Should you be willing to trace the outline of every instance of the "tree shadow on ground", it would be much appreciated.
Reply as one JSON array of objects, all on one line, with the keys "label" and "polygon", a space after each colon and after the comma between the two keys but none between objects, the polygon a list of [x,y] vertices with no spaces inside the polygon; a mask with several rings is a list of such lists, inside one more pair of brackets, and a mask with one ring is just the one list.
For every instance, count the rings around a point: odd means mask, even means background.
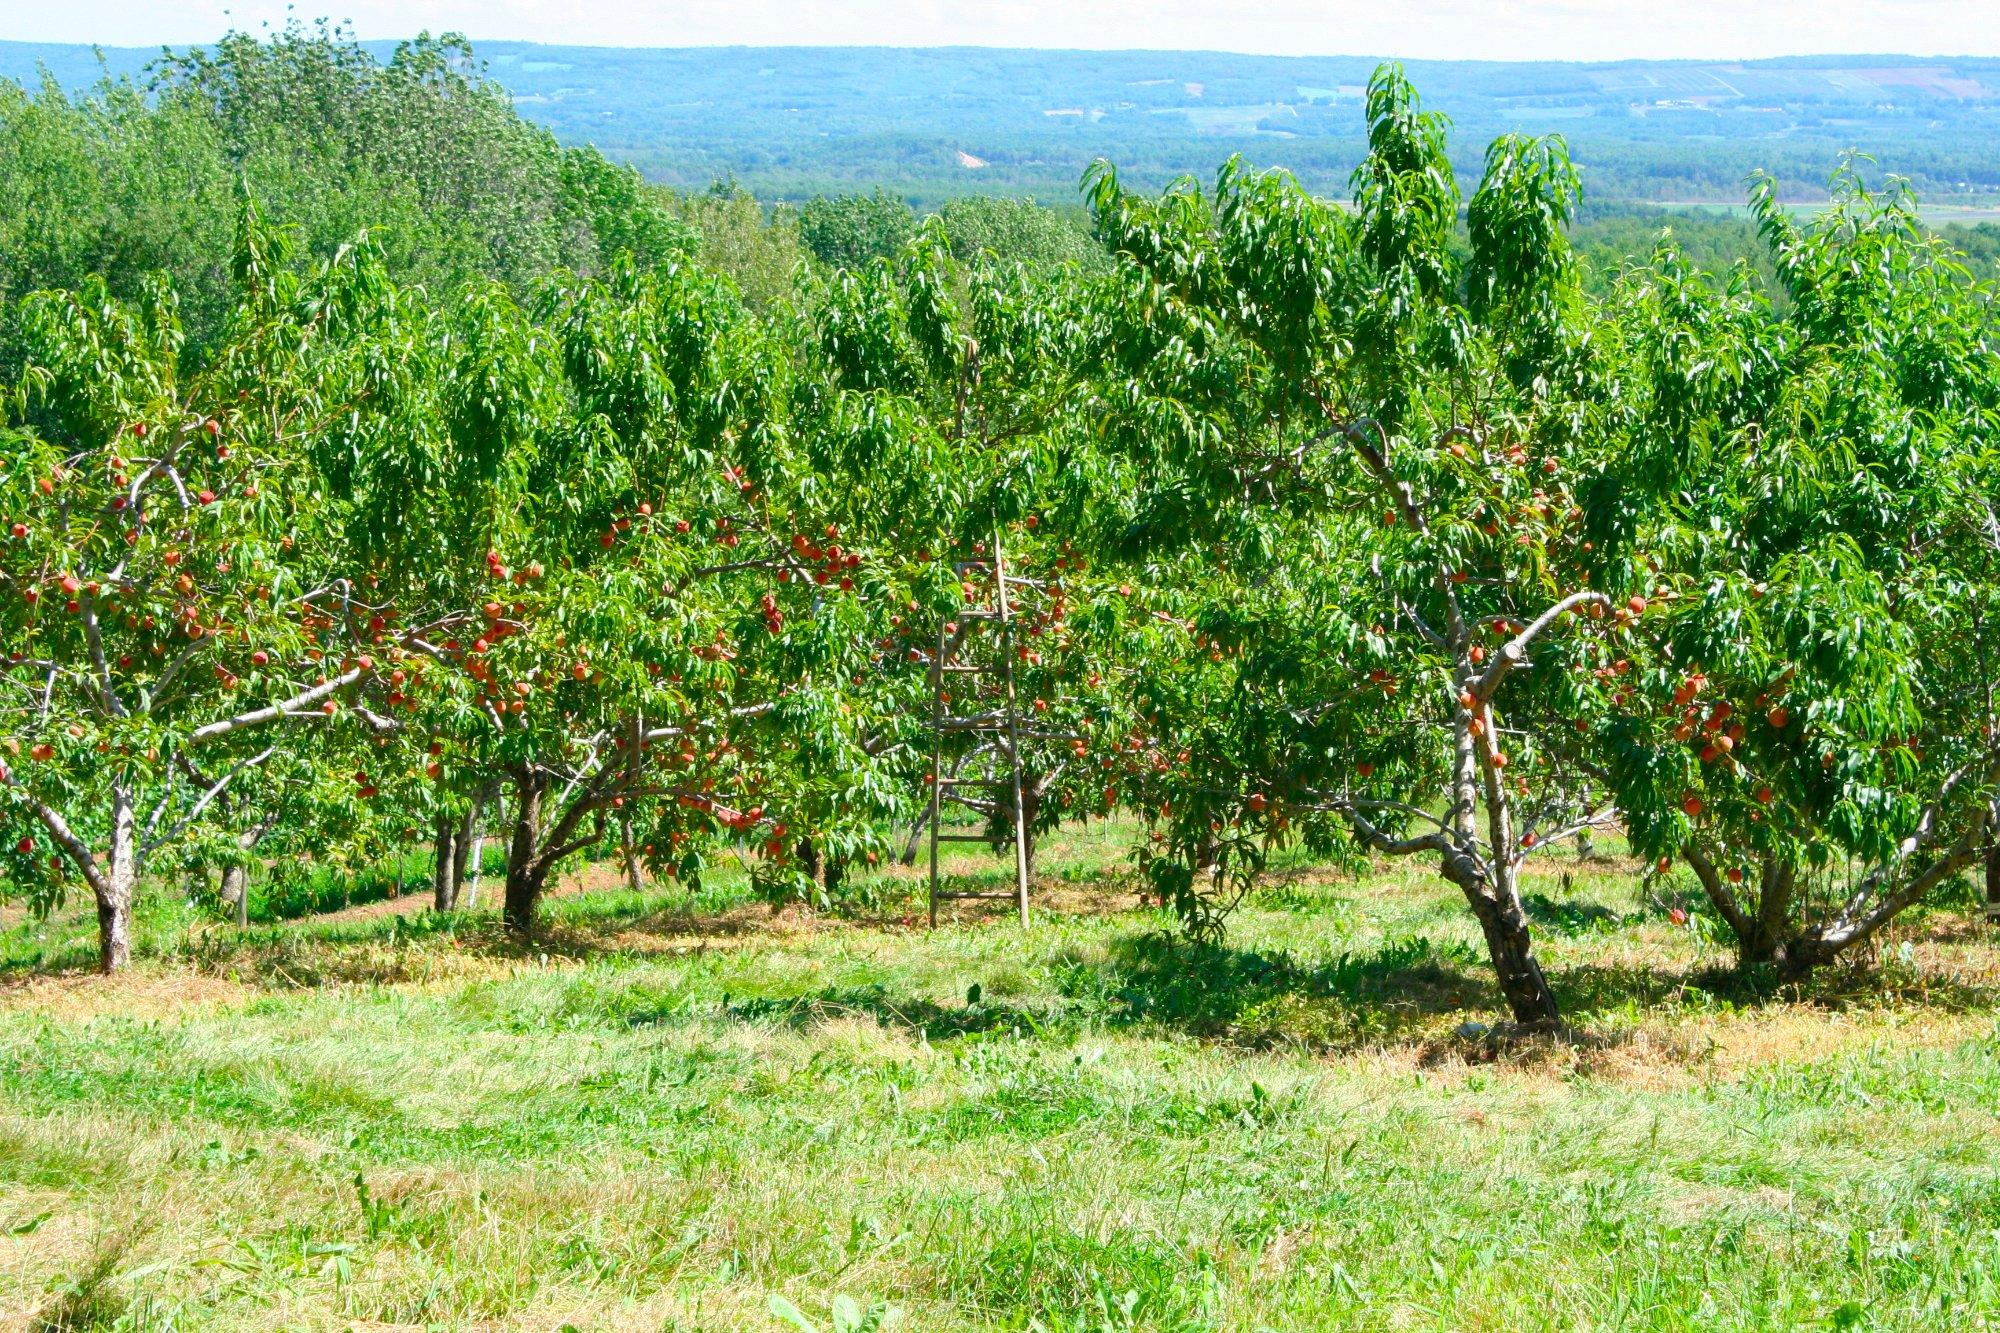
[{"label": "tree shadow on ground", "polygon": [[[1415,934],[1330,958],[1301,958],[1289,952],[1197,943],[1156,928],[1030,960],[1046,970],[1050,984],[1032,999],[983,997],[961,1004],[871,987],[831,987],[800,995],[725,1002],[726,1012],[745,1021],[805,1025],[840,1016],[861,1016],[936,1039],[1005,1030],[1043,1036],[1088,1025],[1155,1028],[1243,1046],[1354,1049],[1439,1032],[1443,1015],[1489,1018],[1503,1007],[1483,953],[1475,944]],[[452,959],[499,961],[658,959],[744,942],[775,941],[823,931],[915,927],[920,921],[907,900],[835,918],[748,901],[652,893],[592,903],[587,914],[553,914],[531,943],[510,936],[491,914],[383,916],[318,933],[267,927],[243,936],[223,930],[176,955],[207,971],[224,973],[277,989],[428,980],[453,975]],[[1910,1004],[1960,1013],[2000,1003],[2000,985],[1862,956],[1824,970],[1802,984],[1785,982],[1766,969],[1737,970],[1722,961],[1694,967],[1635,961],[1543,960],[1564,1015],[1583,1028],[1621,1014],[1803,1003],[1838,1009]],[[1659,915],[1531,894],[1525,902],[1544,936],[1563,938],[1604,934]],[[998,903],[990,918],[1008,916],[1012,906]],[[983,910],[963,924],[987,921]]]},{"label": "tree shadow on ground", "polygon": [[1346,1046],[1392,1038],[1437,1016],[1484,1001],[1494,989],[1478,972],[1479,958],[1470,946],[1416,935],[1318,961],[1303,961],[1288,953],[1194,943],[1156,932],[1126,936],[1114,942],[1101,961],[1070,963],[1058,981],[1065,996],[1094,1004],[1115,1021],[1165,1027],[1202,1037],[1258,1047],[1281,1045]]},{"label": "tree shadow on ground", "polygon": [[1076,1027],[1077,1017],[1060,1004],[1036,1005],[989,999],[969,992],[964,1005],[945,1004],[923,997],[893,995],[880,983],[864,987],[831,987],[792,997],[765,997],[728,1001],[723,1008],[729,1016],[747,1022],[780,1025],[802,1029],[836,1018],[867,1017],[886,1027],[922,1034],[930,1041],[988,1032],[1009,1031],[1021,1036],[1053,1037]]},{"label": "tree shadow on ground", "polygon": [[1578,899],[1557,899],[1538,891],[1523,895],[1522,902],[1525,913],[1537,931],[1545,935],[1569,936],[1619,928],[1649,919],[1654,914],[1644,911],[1620,913],[1600,903]]},{"label": "tree shadow on ground", "polygon": [[1741,968],[1726,962],[1680,968],[1625,964],[1580,964],[1549,972],[1562,1010],[1575,1021],[1587,1021],[1595,1015],[1643,1010],[1672,1010],[1686,1007],[1751,1009],[1802,1003],[1830,1011],[1915,1005],[1945,1013],[1979,1012],[2000,1005],[2000,988],[1989,982],[1919,969],[1862,955],[1837,961],[1803,979],[1788,978],[1769,965]]},{"label": "tree shadow on ground", "polygon": [[830,987],[794,996],[729,1002],[727,1012],[739,1019],[801,1027],[837,1017],[862,1016],[936,1040],[1001,1029],[1047,1038],[1084,1027],[1155,1028],[1257,1048],[1296,1046],[1317,1049],[1347,1048],[1394,1039],[1447,1013],[1485,1002],[1495,991],[1477,971],[1478,958],[1470,947],[1415,937],[1321,962],[1301,962],[1287,954],[1193,943],[1154,931],[1122,936],[1105,948],[1070,951],[1054,960],[1054,993],[1045,999],[990,998],[974,989],[962,1005],[891,993],[881,985],[857,988]]},{"label": "tree shadow on ground", "polygon": [[[963,1004],[893,993],[883,985],[826,988],[794,996],[729,1002],[725,1011],[743,1021],[806,1027],[835,1018],[862,1017],[935,1040],[999,1031],[1046,1038],[1070,1034],[1087,1026],[1160,1030],[1253,1049],[1288,1048],[1334,1053],[1413,1039],[1437,1041],[1442,1016],[1464,1013],[1489,1014],[1503,1005],[1480,952],[1470,944],[1413,936],[1321,961],[1302,961],[1286,953],[1190,942],[1158,931],[1124,935],[1100,949],[1070,951],[1053,962],[1054,993],[1042,999],[991,998],[971,992]],[[1681,969],[1587,963],[1551,971],[1552,985],[1572,1025],[1565,1039],[1589,1045],[1616,1038],[1592,1029],[1608,1015],[1805,1003],[1830,1008],[1908,1003],[1957,1012],[1979,1011],[2000,1001],[1995,988],[1860,963],[1826,970],[1803,985],[1781,984],[1767,972],[1740,973],[1727,967]],[[1484,1026],[1465,1042],[1491,1041]]]}]

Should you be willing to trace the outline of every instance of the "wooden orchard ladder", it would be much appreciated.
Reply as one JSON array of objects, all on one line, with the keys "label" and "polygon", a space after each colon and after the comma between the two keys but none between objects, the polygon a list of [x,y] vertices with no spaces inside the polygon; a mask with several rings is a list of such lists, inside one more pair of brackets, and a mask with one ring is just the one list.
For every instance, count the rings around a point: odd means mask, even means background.
[{"label": "wooden orchard ladder", "polygon": [[[968,608],[960,613],[956,631],[949,621],[942,623],[930,673],[933,747],[929,805],[929,920],[935,927],[940,901],[1013,897],[1021,926],[1029,924],[1029,847],[1021,768],[1021,731],[1015,681],[1014,616],[1000,534],[996,529],[992,544],[993,597],[990,608]],[[941,810],[946,799],[977,809],[959,790],[974,787],[1010,789],[1016,878],[1014,893],[945,893],[940,890],[939,849],[940,842],[987,842],[986,834],[947,833],[941,829]],[[1004,767],[1004,776],[969,778],[943,772],[944,740],[951,732],[983,732],[993,735],[993,753]],[[1004,686],[1001,709],[955,717],[948,710],[947,678],[952,675],[987,676],[998,674]],[[998,641],[998,666],[983,666],[957,659],[980,625],[992,624]],[[957,566],[962,581],[968,571],[989,567],[987,561],[966,561]]]}]

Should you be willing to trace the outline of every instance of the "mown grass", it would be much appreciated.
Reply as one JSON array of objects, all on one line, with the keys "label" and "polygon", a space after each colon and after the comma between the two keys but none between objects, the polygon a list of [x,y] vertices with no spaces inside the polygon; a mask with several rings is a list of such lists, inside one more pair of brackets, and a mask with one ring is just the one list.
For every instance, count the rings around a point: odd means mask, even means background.
[{"label": "mown grass", "polygon": [[[1533,900],[1551,973],[1580,1029],[1574,1041],[1499,1044],[1464,1025],[1496,1020],[1495,996],[1462,908],[1414,865],[1352,878],[1293,861],[1251,898],[1222,946],[1194,950],[1134,901],[1114,862],[1121,829],[1068,836],[1045,856],[1048,907],[1025,934],[995,914],[919,929],[907,874],[884,877],[876,908],[842,921],[770,912],[721,875],[701,895],[586,892],[555,898],[538,948],[511,946],[487,918],[364,914],[235,932],[154,907],[133,977],[113,982],[67,974],[75,921],[16,927],[0,997],[0,1317],[44,1328],[774,1329],[773,1294],[825,1326],[835,1296],[891,1306],[905,1329],[1973,1328],[2000,1322],[2000,1038],[1992,1014],[2000,951],[1979,926],[1944,912],[1907,927],[1865,971],[1831,975],[1803,994],[1763,990],[1728,975],[1720,949],[1620,866],[1552,859]],[[998,879],[1005,868],[966,858],[954,870]]]}]

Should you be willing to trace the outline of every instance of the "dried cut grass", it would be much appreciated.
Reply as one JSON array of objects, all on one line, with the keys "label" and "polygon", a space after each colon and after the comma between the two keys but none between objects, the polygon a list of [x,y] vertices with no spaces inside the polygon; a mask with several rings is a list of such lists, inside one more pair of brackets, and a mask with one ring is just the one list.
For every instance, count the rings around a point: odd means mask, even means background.
[{"label": "dried cut grass", "polygon": [[0,1015],[37,1016],[63,1022],[84,1021],[105,1016],[153,1021],[180,1019],[246,1005],[257,993],[255,989],[240,982],[189,968],[144,966],[107,979],[94,973],[30,977],[0,987]]}]

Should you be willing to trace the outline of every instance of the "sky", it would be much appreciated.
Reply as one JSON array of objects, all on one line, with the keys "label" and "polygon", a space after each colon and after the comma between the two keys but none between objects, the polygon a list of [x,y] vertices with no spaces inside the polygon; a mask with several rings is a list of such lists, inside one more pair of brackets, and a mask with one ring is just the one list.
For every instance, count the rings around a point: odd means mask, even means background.
[{"label": "sky", "polygon": [[2000,56],[2000,3],[1990,0],[307,0],[296,7],[273,0],[9,0],[0,7],[0,39],[128,46],[185,45],[209,41],[232,27],[254,30],[289,16],[345,18],[364,40],[455,30],[477,39],[616,46],[805,45],[956,45],[1233,50],[1268,54],[1392,56],[1407,59],[1493,59],[1750,58],[1789,54],[1870,53]]}]

